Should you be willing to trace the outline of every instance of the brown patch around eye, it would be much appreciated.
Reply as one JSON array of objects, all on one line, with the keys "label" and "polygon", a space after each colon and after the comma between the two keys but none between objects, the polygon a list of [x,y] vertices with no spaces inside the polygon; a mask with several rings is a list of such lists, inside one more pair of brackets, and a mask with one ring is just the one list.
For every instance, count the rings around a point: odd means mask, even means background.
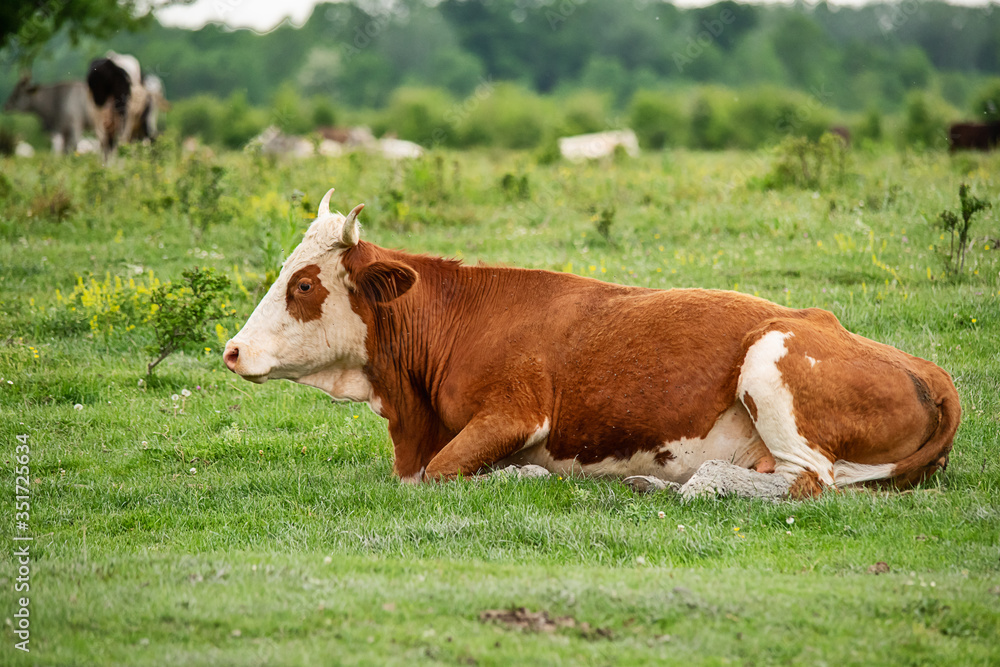
[{"label": "brown patch around eye", "polygon": [[307,322],[318,319],[322,316],[322,306],[329,292],[323,285],[319,278],[320,268],[315,263],[304,267],[295,272],[288,281],[286,289],[286,309],[292,317],[302,322]]}]

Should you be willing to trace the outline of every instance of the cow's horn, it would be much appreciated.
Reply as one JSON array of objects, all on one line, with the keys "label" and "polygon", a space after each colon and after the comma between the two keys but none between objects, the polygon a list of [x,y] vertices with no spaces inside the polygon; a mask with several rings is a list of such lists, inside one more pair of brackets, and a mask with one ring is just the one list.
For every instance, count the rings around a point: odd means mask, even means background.
[{"label": "cow's horn", "polygon": [[353,208],[346,218],[342,230],[341,237],[341,241],[344,246],[353,246],[357,244],[360,236],[357,221],[357,217],[366,204],[361,203]]},{"label": "cow's horn", "polygon": [[335,189],[331,188],[324,196],[321,201],[319,205],[317,217],[322,217],[330,215],[330,210],[329,206],[332,195]]}]

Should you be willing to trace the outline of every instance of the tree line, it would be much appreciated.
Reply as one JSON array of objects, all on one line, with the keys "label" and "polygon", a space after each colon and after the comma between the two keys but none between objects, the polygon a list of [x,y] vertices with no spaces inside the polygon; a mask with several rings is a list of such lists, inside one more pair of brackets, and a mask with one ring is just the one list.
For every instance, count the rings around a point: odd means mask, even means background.
[{"label": "tree line", "polygon": [[[828,4],[750,5],[727,1],[688,10],[653,0],[444,0],[438,3],[421,0],[357,0],[318,5],[302,27],[283,25],[265,34],[208,26],[197,31],[165,27],[152,20],[146,28],[99,39],[58,30],[34,59],[35,78],[41,81],[83,76],[87,60],[109,48],[136,55],[146,68],[162,77],[171,100],[198,99],[193,115],[222,114],[209,100],[223,100],[230,117],[211,120],[236,138],[270,119],[287,126],[308,125],[313,115],[319,122],[363,117],[377,124],[402,123],[398,110],[423,94],[420,104],[441,116],[486,87],[508,82],[526,96],[557,100],[578,99],[587,90],[600,97],[604,118],[596,125],[651,116],[653,106],[683,114],[685,139],[671,138],[671,130],[660,130],[651,142],[689,141],[694,144],[745,145],[741,130],[712,130],[726,114],[747,112],[730,104],[728,91],[747,91],[749,111],[780,127],[791,111],[759,110],[770,94],[780,107],[784,100],[808,100],[825,111],[812,117],[845,115],[878,136],[881,114],[920,114],[952,118],[987,114],[1000,72],[1000,8],[966,7],[916,0],[848,8]],[[476,143],[463,118],[433,122],[443,144]],[[15,67],[0,72],[0,95],[14,86]],[[291,108],[300,100],[309,100],[307,110]],[[553,105],[562,116],[563,103]]]}]

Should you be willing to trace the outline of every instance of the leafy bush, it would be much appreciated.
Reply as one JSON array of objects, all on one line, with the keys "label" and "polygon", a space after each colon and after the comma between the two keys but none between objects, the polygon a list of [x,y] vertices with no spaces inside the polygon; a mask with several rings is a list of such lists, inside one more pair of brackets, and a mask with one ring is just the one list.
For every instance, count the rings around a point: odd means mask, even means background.
[{"label": "leafy bush", "polygon": [[153,369],[168,356],[177,350],[190,349],[208,339],[210,331],[206,326],[209,322],[236,314],[228,302],[230,279],[210,268],[195,267],[184,271],[180,283],[162,282],[150,271],[145,276],[125,279],[107,274],[103,281],[78,277],[72,291],[66,296],[56,289],[55,298],[60,307],[55,313],[53,327],[66,332],[89,328],[92,336],[106,340],[137,330],[149,329],[154,341],[146,349],[153,358],[147,365],[147,374],[152,374]]},{"label": "leafy bush", "polygon": [[690,144],[692,148],[709,149],[719,149],[727,147],[733,139],[733,127],[726,108],[719,95],[714,91],[704,91],[698,95],[693,105],[690,115]]},{"label": "leafy bush", "polygon": [[455,137],[455,131],[448,112],[454,107],[454,102],[448,93],[440,89],[405,87],[399,89],[393,94],[389,106],[380,122],[378,129],[397,133],[399,137],[427,146],[435,144],[453,145]]},{"label": "leafy bush", "polygon": [[273,97],[268,125],[274,125],[287,134],[300,135],[310,132],[314,127],[308,105],[291,84],[286,82],[279,87]]},{"label": "leafy bush", "polygon": [[485,145],[516,149],[534,148],[541,144],[544,138],[554,133],[556,129],[555,114],[552,103],[514,84],[505,83],[495,86],[491,95],[479,100],[459,122],[458,140],[461,145]]},{"label": "leafy bush", "polygon": [[882,116],[878,108],[872,107],[866,113],[860,124],[856,127],[855,134],[859,140],[869,140],[873,142],[880,142],[883,137],[883,127]]},{"label": "leafy bush", "polygon": [[222,206],[223,180],[226,173],[225,168],[197,155],[192,155],[184,161],[182,172],[176,182],[177,199],[182,208],[196,228],[203,232],[212,224],[228,215]]},{"label": "leafy bush", "polygon": [[825,186],[843,181],[846,169],[847,148],[843,138],[827,132],[817,142],[804,137],[789,137],[782,141],[775,150],[776,161],[772,170],[764,180],[764,186],[770,188],[793,187],[821,189]]},{"label": "leafy bush", "polygon": [[229,148],[235,149],[244,147],[248,141],[262,132],[269,123],[267,115],[263,110],[252,108],[247,101],[245,93],[237,92],[230,96],[223,105],[218,117],[218,137],[214,140]]},{"label": "leafy bush", "polygon": [[949,118],[955,115],[944,101],[929,94],[921,91],[913,91],[906,97],[904,113],[902,140],[905,145],[921,148],[944,148],[947,144],[947,133]]},{"label": "leafy bush", "polygon": [[193,347],[207,340],[209,333],[206,327],[207,323],[236,313],[229,308],[227,293],[230,287],[229,277],[218,273],[212,268],[195,268],[183,271],[181,283],[165,283],[154,288],[150,293],[151,315],[147,321],[153,330],[155,339],[146,351],[155,358],[147,365],[147,374],[151,375],[154,368],[169,355],[176,351]]},{"label": "leafy bush", "polygon": [[733,119],[731,145],[741,148],[754,148],[773,144],[788,136],[801,136],[816,141],[833,125],[833,114],[816,97],[772,86],[764,86],[741,91],[729,106],[728,116]]},{"label": "leafy bush", "polygon": [[221,144],[229,148],[239,148],[263,130],[268,120],[266,112],[250,106],[244,93],[238,91],[224,101],[207,95],[200,95],[173,103],[170,113],[166,115],[167,128],[175,128],[182,137],[197,136],[207,144]]},{"label": "leafy bush", "polygon": [[172,103],[171,111],[166,118],[168,125],[177,128],[183,137],[197,136],[207,143],[212,143],[216,140],[217,132],[217,117],[219,101],[214,97],[207,95],[200,95]]},{"label": "leafy bush", "polygon": [[569,136],[597,132],[608,127],[608,101],[606,96],[592,91],[582,90],[568,97],[560,102],[560,106],[563,111],[563,117],[557,132],[562,136]]},{"label": "leafy bush", "polygon": [[1000,122],[1000,78],[993,78],[977,93],[973,108],[975,114],[977,119],[984,122],[989,121],[996,121]]},{"label": "leafy bush", "polygon": [[680,105],[665,91],[638,90],[633,97],[629,109],[629,118],[630,126],[636,133],[641,145],[646,148],[657,150],[669,146],[682,145],[687,139],[688,121]]},{"label": "leafy bush", "polygon": [[18,137],[12,128],[4,125],[0,127],[0,156],[10,156],[14,154],[18,141]]},{"label": "leafy bush", "polygon": [[160,286],[160,282],[150,270],[145,276],[125,279],[107,274],[102,282],[92,278],[87,281],[78,276],[72,291],[64,296],[58,288],[55,293],[56,302],[62,309],[57,315],[59,329],[71,331],[81,328],[88,328],[93,336],[108,339],[116,334],[131,331],[141,324],[151,315],[148,300],[151,290]]},{"label": "leafy bush", "polygon": [[317,96],[312,99],[311,104],[312,108],[311,113],[311,120],[314,128],[331,126],[335,126],[337,122],[337,112],[335,107],[329,99]]},{"label": "leafy bush", "polygon": [[951,275],[957,275],[963,272],[966,252],[969,245],[969,233],[973,216],[977,213],[991,207],[990,203],[971,195],[969,185],[962,183],[959,188],[960,208],[959,216],[949,210],[942,211],[939,215],[937,222],[949,235],[950,242],[946,262],[947,272]]}]

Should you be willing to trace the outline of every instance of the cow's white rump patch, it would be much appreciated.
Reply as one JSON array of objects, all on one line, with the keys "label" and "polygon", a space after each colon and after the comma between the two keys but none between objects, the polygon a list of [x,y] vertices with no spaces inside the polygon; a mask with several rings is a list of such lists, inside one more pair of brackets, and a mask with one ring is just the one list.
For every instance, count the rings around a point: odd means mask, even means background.
[{"label": "cow's white rump patch", "polygon": [[776,460],[776,472],[783,474],[791,481],[804,470],[815,471],[821,481],[829,485],[834,485],[833,463],[824,455],[811,447],[809,443],[799,432],[795,421],[793,396],[784,381],[777,364],[788,352],[784,342],[795,334],[791,332],[771,331],[764,335],[747,350],[738,385],[738,395],[749,394],[757,407],[756,428]]}]

